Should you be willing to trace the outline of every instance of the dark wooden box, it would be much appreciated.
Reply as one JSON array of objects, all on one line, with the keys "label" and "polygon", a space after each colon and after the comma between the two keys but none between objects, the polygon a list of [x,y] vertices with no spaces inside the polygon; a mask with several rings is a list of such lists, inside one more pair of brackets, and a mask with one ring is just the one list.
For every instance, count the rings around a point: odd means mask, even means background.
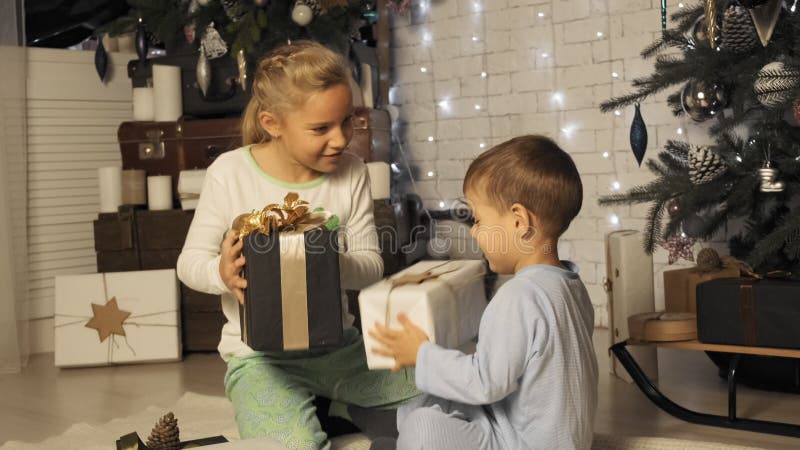
[{"label": "dark wooden box", "polygon": [[135,222],[133,212],[129,211],[115,213],[100,213],[97,220],[93,223],[95,247],[95,251],[113,251],[130,250],[136,248],[136,241]]},{"label": "dark wooden box", "polygon": [[193,211],[173,210],[164,210],[158,211],[142,210],[136,212],[136,229],[140,251],[153,250],[182,249],[183,245],[193,218]]},{"label": "dark wooden box", "polygon": [[220,296],[203,293],[193,290],[181,283],[181,307],[183,342],[184,351],[216,351],[220,339],[222,326],[225,324],[226,320],[221,310],[221,301]]},{"label": "dark wooden box", "polygon": [[142,270],[140,261],[138,251],[134,249],[129,250],[107,251],[100,251],[96,252],[97,264],[98,273],[134,271]]},{"label": "dark wooden box", "polygon": [[164,250],[140,250],[139,257],[141,265],[141,270],[175,269],[177,266],[177,261],[181,251],[180,249],[168,249]]}]

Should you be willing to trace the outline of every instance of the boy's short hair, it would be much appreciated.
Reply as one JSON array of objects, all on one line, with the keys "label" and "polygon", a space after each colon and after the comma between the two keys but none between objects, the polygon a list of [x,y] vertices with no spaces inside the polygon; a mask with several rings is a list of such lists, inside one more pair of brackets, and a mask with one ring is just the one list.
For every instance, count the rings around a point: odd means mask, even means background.
[{"label": "boy's short hair", "polygon": [[492,148],[477,157],[470,165],[465,176],[463,187],[465,194],[468,189],[477,189],[501,212],[507,210],[515,203],[520,203],[536,215],[542,222],[546,230],[541,230],[548,236],[557,238],[565,231],[581,209],[583,193],[581,179],[572,158],[553,141],[546,137],[538,135],[527,135],[511,139]]}]

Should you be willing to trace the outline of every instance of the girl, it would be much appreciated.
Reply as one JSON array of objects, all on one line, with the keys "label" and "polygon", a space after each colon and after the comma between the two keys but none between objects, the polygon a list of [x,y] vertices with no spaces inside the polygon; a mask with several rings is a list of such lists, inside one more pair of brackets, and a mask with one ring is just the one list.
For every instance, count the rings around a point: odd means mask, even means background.
[{"label": "girl", "polygon": [[222,155],[208,168],[198,206],[177,265],[178,276],[189,288],[222,296],[222,308],[227,319],[218,349],[228,367],[225,379],[226,396],[233,402],[241,438],[271,436],[293,449],[329,448],[330,444],[317,419],[312,401],[316,394],[357,407],[394,407],[417,394],[411,376],[367,371],[362,337],[354,327],[343,295],[343,311],[346,345],[335,350],[275,353],[255,352],[241,341],[238,301],[243,303],[247,283],[240,274],[246,259],[241,255],[242,243],[229,228],[239,214],[263,208],[267,203],[281,203],[287,192],[296,192],[313,207],[322,207],[338,215],[347,250],[340,255],[341,289],[358,290],[380,279],[383,271],[372,211],[372,203],[366,166],[356,157],[344,151],[353,133],[350,75],[344,59],[316,42],[299,42],[278,48],[261,61],[255,73],[252,98],[243,117],[243,147]]}]

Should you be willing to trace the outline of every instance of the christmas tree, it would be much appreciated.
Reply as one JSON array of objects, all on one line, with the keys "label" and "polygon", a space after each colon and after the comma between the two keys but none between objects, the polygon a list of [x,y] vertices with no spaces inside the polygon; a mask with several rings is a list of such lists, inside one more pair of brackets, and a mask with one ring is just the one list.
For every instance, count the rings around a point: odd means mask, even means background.
[{"label": "christmas tree", "polygon": [[[646,166],[656,176],[652,182],[600,199],[602,205],[650,203],[644,246],[652,254],[656,245],[696,239],[709,239],[732,221],[743,222],[742,230],[727,240],[731,255],[749,263],[757,271],[788,270],[797,275],[800,271],[800,215],[797,192],[800,187],[800,28],[800,15],[790,0],[785,7],[782,0],[705,0],[704,4],[683,8],[671,17],[678,26],[664,30],[661,38],[642,51],[643,58],[655,58],[655,71],[650,75],[633,81],[634,92],[608,100],[600,106],[606,112],[633,104],[671,87],[680,88],[666,99],[675,116],[685,115],[697,122],[714,121],[708,129],[713,145],[699,146],[675,140],[668,141],[657,157],[646,161]],[[640,147],[640,134],[635,122],[631,132],[632,148]]]},{"label": "christmas tree", "polygon": [[135,31],[140,18],[152,40],[162,43],[169,48],[182,47],[184,40],[198,48],[211,40],[224,42],[230,49],[229,54],[233,57],[242,49],[252,60],[257,60],[272,49],[290,40],[311,39],[325,44],[343,54],[347,54],[350,42],[365,22],[375,18],[374,2],[366,0],[129,0],[131,8],[126,15],[101,28],[99,32],[113,36]]}]

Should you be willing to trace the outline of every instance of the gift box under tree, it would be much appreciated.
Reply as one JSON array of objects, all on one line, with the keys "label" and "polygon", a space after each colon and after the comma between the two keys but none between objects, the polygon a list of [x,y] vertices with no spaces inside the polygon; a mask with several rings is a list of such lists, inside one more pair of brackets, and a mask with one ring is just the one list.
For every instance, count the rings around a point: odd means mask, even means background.
[{"label": "gift box under tree", "polygon": [[91,366],[130,363],[176,361],[181,359],[179,296],[178,280],[174,269],[60,276],[55,277],[55,365],[59,367]]},{"label": "gift box under tree", "polygon": [[[365,330],[371,328],[376,321],[392,328],[402,328],[397,319],[397,313],[403,312],[430,337],[431,342],[447,348],[458,348],[477,337],[481,317],[487,304],[484,286],[485,265],[481,260],[454,260],[450,261],[422,261],[361,291],[359,295],[359,305],[362,325]],[[364,333],[364,340],[367,351],[367,364],[370,369],[390,369],[395,365],[392,358],[373,354],[369,349],[380,346],[368,333]]]},{"label": "gift box under tree", "polygon": [[242,251],[246,261],[243,272],[248,283],[244,305],[240,305],[240,322],[243,341],[255,351],[303,350],[339,346],[343,341],[342,313],[337,226],[338,219],[329,212],[321,210],[311,211],[310,206],[295,193],[288,193],[282,205],[272,204],[259,211],[239,216],[233,226],[243,241]]},{"label": "gift box under tree", "polygon": [[733,278],[729,279],[716,279],[699,284],[697,290],[697,316],[698,340],[702,343],[800,349],[800,282],[784,279]]}]

